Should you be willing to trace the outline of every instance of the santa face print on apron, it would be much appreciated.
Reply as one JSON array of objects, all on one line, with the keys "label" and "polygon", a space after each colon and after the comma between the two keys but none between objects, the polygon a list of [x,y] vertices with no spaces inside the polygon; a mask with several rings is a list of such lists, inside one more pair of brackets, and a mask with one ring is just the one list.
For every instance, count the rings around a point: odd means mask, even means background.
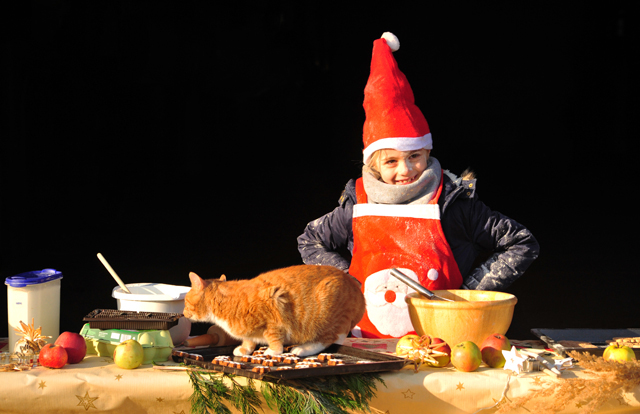
[{"label": "santa face print on apron", "polygon": [[434,198],[427,204],[401,204],[397,205],[375,204],[368,204],[361,178],[356,183],[357,204],[353,208],[353,223],[354,249],[349,273],[361,282],[366,304],[366,314],[353,332],[354,336],[373,338],[383,338],[400,337],[414,331],[404,297],[413,290],[390,274],[390,268],[396,268],[430,290],[457,289],[462,285],[462,278],[450,248],[445,239],[440,222],[440,212],[437,202],[442,190],[442,181]]}]

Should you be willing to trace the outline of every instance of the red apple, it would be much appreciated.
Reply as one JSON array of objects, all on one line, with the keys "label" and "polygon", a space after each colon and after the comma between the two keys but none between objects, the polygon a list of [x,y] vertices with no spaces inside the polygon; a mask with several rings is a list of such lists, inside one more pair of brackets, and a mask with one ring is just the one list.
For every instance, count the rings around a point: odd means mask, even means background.
[{"label": "red apple", "polygon": [[608,361],[612,361],[623,362],[629,361],[636,360],[635,354],[632,348],[617,343],[613,343],[605,349],[603,354],[603,358]]},{"label": "red apple", "polygon": [[479,347],[471,341],[464,341],[454,346],[451,353],[451,362],[457,370],[465,372],[475,371],[479,367],[482,362],[482,355]]},{"label": "red apple", "polygon": [[480,346],[482,357],[482,361],[492,368],[500,368],[504,367],[506,361],[502,352],[502,350],[511,350],[511,344],[507,337],[501,334],[496,333],[487,337]]},{"label": "red apple", "polygon": [[77,333],[69,332],[64,332],[56,339],[55,344],[63,347],[67,351],[69,364],[75,364],[81,362],[84,358],[86,356],[87,350],[86,342],[84,337]]},{"label": "red apple", "polygon": [[445,341],[440,338],[433,338],[431,345],[443,343],[444,345],[434,348],[435,351],[444,352],[448,355],[440,356],[433,356],[437,363],[428,363],[428,365],[435,367],[444,367],[448,365],[451,359],[451,349],[449,345]]},{"label": "red apple", "polygon": [[49,368],[53,368],[57,369],[61,368],[66,364],[68,360],[68,356],[65,348],[59,345],[53,344],[47,344],[41,348],[39,355],[39,363],[43,366]]}]

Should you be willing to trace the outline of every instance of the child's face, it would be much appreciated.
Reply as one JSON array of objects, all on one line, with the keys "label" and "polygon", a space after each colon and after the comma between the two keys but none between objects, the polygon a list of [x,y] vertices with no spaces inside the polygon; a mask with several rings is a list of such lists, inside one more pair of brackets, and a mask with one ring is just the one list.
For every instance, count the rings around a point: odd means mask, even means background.
[{"label": "child's face", "polygon": [[390,149],[386,149],[382,151],[380,160],[379,169],[382,181],[388,184],[395,185],[405,185],[416,181],[427,168],[427,163],[430,151],[425,149],[410,151],[399,151]]}]

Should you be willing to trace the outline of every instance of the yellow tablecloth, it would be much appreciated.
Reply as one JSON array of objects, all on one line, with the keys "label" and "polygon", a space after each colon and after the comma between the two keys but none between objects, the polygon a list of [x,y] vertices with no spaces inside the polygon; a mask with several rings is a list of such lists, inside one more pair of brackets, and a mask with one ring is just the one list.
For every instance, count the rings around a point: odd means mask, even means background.
[{"label": "yellow tablecloth", "polygon": [[[92,412],[137,413],[190,413],[189,400],[192,390],[187,373],[179,371],[161,371],[147,365],[134,370],[124,370],[115,366],[109,357],[88,356],[81,363],[56,370],[39,367],[25,372],[0,372],[0,413],[36,412],[41,413],[81,413]],[[508,400],[539,391],[548,386],[554,379],[540,372],[511,375],[508,371],[483,367],[472,373],[459,372],[450,366],[445,368],[429,368],[415,373],[411,366],[398,371],[385,373],[381,376],[387,386],[379,385],[377,395],[370,404],[373,408],[389,414],[422,413],[476,413],[480,408],[490,407],[500,400],[507,384],[506,396]],[[622,398],[610,400],[600,412],[613,413],[623,413],[640,412],[640,386],[632,392],[625,394]],[[394,340],[360,340],[349,338],[345,344],[374,351],[383,352],[396,348]],[[587,378],[589,374],[579,368],[562,372],[565,378],[578,377]],[[567,408],[564,412],[580,413],[580,406]],[[492,414],[496,409],[492,408],[479,412]],[[264,403],[265,413],[271,413]],[[531,412],[522,409],[516,412]]]}]

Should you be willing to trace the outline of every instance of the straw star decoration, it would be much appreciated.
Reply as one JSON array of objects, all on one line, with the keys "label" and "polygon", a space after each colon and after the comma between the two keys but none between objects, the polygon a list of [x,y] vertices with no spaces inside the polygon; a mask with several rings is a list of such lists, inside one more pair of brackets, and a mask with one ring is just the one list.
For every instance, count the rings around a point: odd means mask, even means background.
[{"label": "straw star decoration", "polygon": [[25,352],[30,349],[33,353],[38,354],[43,346],[47,344],[46,338],[51,338],[51,336],[46,336],[42,335],[41,328],[35,329],[34,324],[34,320],[32,317],[32,322],[28,325],[20,320],[20,327],[14,329],[20,338],[15,344],[15,348],[20,350],[21,352]]}]

